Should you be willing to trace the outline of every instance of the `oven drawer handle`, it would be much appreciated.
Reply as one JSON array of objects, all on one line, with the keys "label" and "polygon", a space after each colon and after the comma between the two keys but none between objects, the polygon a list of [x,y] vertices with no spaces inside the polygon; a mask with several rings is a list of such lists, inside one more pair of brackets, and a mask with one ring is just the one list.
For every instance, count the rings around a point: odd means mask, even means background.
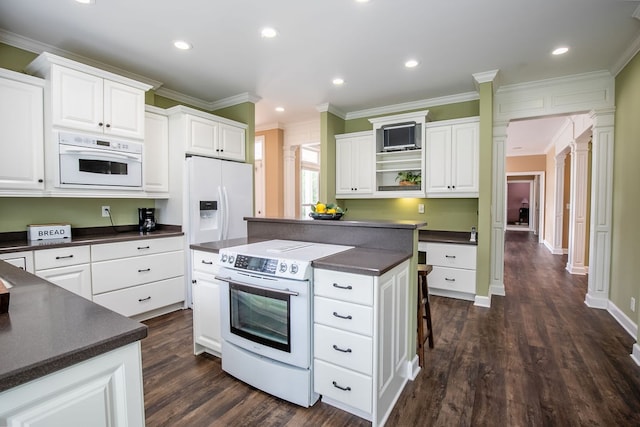
[{"label": "oven drawer handle", "polygon": [[143,302],[151,299],[151,296],[147,296],[149,297],[143,298],[138,299],[139,302]]},{"label": "oven drawer handle", "polygon": [[336,317],[348,320],[351,320],[352,318],[352,316],[350,315],[345,316],[341,315],[334,311],[333,314]]},{"label": "oven drawer handle", "polygon": [[345,353],[351,353],[352,351],[352,349],[348,348],[347,349],[343,349],[334,344],[333,347],[334,350]]},{"label": "oven drawer handle", "polygon": [[[299,293],[294,291],[277,289],[250,284],[248,284],[238,283],[238,284],[249,287],[261,290],[264,290],[276,293],[284,294],[292,296],[299,296]],[[232,279],[229,277],[223,277],[215,276],[216,279],[221,281],[230,282]]]},{"label": "oven drawer handle", "polygon": [[147,269],[138,269],[139,274],[140,273],[144,272],[148,272],[152,270],[149,268],[145,268]]},{"label": "oven drawer handle", "polygon": [[333,283],[333,287],[340,289],[351,290],[354,288],[350,285],[344,286],[342,286],[336,283]]},{"label": "oven drawer handle", "polygon": [[150,246],[140,246],[142,247],[137,247],[138,250],[150,249]]},{"label": "oven drawer handle", "polygon": [[213,265],[213,261],[209,261],[201,260],[201,263],[207,265]]},{"label": "oven drawer handle", "polygon": [[336,381],[334,381],[332,382],[334,387],[344,391],[351,391],[351,387],[347,386],[348,387],[343,387],[339,385],[338,385]]},{"label": "oven drawer handle", "polygon": [[445,255],[445,258],[456,259],[456,256],[455,255],[451,256],[453,255]]},{"label": "oven drawer handle", "polygon": [[73,254],[65,256],[56,256],[56,260],[64,259],[68,259],[73,258]]}]

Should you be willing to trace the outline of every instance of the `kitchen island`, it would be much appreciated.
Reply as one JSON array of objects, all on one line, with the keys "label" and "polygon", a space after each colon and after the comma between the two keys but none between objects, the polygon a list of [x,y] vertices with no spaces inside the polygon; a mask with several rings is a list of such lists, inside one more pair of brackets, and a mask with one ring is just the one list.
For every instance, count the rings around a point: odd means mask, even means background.
[{"label": "kitchen island", "polygon": [[112,423],[133,426],[144,426],[140,340],[147,336],[146,326],[116,313],[0,260],[0,278],[11,286],[9,312],[0,315],[0,425],[20,425],[32,423],[37,419],[44,425],[82,426]]}]

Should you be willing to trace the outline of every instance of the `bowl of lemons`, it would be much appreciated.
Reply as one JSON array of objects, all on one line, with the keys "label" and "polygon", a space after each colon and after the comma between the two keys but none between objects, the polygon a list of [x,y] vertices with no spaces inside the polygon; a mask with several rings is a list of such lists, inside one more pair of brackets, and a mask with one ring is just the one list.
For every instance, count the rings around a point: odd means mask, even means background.
[{"label": "bowl of lemons", "polygon": [[332,203],[325,204],[318,201],[315,205],[311,205],[310,217],[317,220],[338,220],[342,218],[346,211],[337,205]]}]

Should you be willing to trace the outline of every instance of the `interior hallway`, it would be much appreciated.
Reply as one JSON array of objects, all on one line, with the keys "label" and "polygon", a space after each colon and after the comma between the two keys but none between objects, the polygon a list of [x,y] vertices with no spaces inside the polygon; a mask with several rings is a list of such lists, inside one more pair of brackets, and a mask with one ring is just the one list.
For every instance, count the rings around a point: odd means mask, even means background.
[{"label": "interior hallway", "polygon": [[[547,425],[570,426],[640,426],[640,369],[629,356],[634,339],[605,311],[587,308],[583,301],[587,286],[587,277],[571,275],[565,271],[566,256],[551,255],[532,233],[506,232],[505,277],[506,297],[493,297],[491,309],[475,307],[471,302],[433,296],[431,301],[435,335],[435,349],[425,349],[426,365],[414,382],[409,381],[386,426],[446,426],[455,425],[530,426]],[[148,426],[180,425],[185,426],[367,426],[371,423],[319,402],[308,410],[267,395],[230,377],[221,371],[219,358],[192,355],[191,310],[184,310],[148,321],[150,336],[142,341],[146,415]]]}]

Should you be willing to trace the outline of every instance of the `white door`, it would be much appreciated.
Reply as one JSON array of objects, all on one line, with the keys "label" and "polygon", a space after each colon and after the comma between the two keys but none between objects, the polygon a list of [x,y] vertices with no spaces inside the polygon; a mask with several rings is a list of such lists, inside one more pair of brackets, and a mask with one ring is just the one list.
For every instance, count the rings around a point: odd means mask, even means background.
[{"label": "white door", "polygon": [[360,137],[352,141],[352,182],[358,193],[369,193],[373,192],[374,170],[375,161],[373,155],[375,153],[373,137]]},{"label": "white door", "polygon": [[143,90],[108,80],[104,80],[104,132],[109,134],[126,137],[140,139],[144,138],[144,127],[145,116],[144,111],[145,99],[145,95]]},{"label": "white door", "polygon": [[103,132],[104,125],[103,118],[103,79],[89,74],[56,65],[52,65],[52,119],[54,125],[96,132]]},{"label": "white door", "polygon": [[154,192],[169,192],[169,152],[168,129],[168,117],[163,115],[147,112],[145,114],[145,132],[143,157],[144,187],[145,191]]},{"label": "white door", "polygon": [[454,125],[452,131],[452,145],[451,152],[452,160],[451,170],[452,190],[458,192],[479,192],[479,186],[479,127],[478,123],[470,123],[472,124]]},{"label": "white door", "polygon": [[[222,228],[223,222],[222,206],[223,200],[221,174],[221,160],[203,157],[193,156],[186,159],[188,182],[186,199],[188,204],[189,224],[189,243],[200,243],[210,241],[219,241],[222,237]],[[208,203],[216,204],[214,208]]]},{"label": "white door", "polygon": [[450,185],[451,143],[451,126],[441,127],[428,128],[426,132],[426,161],[427,169],[426,173],[427,181],[426,192],[450,192]]},{"label": "white door", "polygon": [[224,230],[223,239],[229,239],[247,237],[247,226],[244,218],[253,216],[253,170],[252,165],[244,163],[239,163],[228,161],[221,161],[222,187],[222,193],[223,199],[222,208],[224,211]]},{"label": "white door", "polygon": [[338,194],[353,193],[355,187],[352,180],[353,156],[353,139],[336,140],[336,193]]},{"label": "white door", "polygon": [[220,282],[216,280],[211,276],[197,272],[193,272],[193,318],[194,338],[197,343],[220,354],[221,350],[220,307]]},{"label": "white door", "polygon": [[219,131],[217,122],[195,116],[188,115],[187,118],[188,133],[187,140],[187,151],[191,153],[213,156],[217,156],[218,139]]},{"label": "white door", "polygon": [[36,271],[36,275],[78,295],[90,300],[92,299],[91,269],[89,264],[82,264],[65,267],[61,267],[52,269]]},{"label": "white door", "polygon": [[244,129],[224,124],[219,124],[219,150],[218,155],[223,158],[237,161],[244,162],[246,158],[245,153],[245,133]]}]

